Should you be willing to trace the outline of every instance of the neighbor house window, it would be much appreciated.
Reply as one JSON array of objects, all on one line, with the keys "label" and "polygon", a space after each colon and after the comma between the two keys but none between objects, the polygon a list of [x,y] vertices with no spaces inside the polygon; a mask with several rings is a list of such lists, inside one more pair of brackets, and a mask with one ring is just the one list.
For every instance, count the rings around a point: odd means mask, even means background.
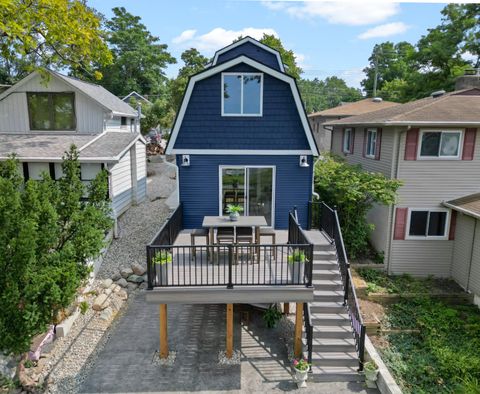
[{"label": "neighbor house window", "polygon": [[460,158],[460,144],[462,135],[462,131],[421,131],[421,145],[419,155],[420,158]]},{"label": "neighbor house window", "polygon": [[42,93],[32,92],[27,94],[28,108],[30,123],[30,130],[38,130],[42,131],[53,130],[75,130],[76,124],[74,105],[74,93]]},{"label": "neighbor house window", "polygon": [[353,153],[353,129],[351,128],[345,128],[343,134],[343,153]]},{"label": "neighbor house window", "polygon": [[366,135],[366,140],[365,153],[366,157],[372,158],[376,158],[377,140],[377,130],[375,129],[368,129]]},{"label": "neighbor house window", "polygon": [[250,73],[224,73],[222,76],[222,116],[262,116],[262,90],[263,78],[262,74]]},{"label": "neighbor house window", "polygon": [[448,212],[445,210],[414,210],[410,210],[408,232],[408,236],[412,238],[419,237],[427,238],[432,237],[446,237]]}]

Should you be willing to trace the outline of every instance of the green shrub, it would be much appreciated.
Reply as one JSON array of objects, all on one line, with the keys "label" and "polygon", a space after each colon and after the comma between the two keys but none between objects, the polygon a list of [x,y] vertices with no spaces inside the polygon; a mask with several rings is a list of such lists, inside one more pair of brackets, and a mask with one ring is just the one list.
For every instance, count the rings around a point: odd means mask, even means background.
[{"label": "green shrub", "polygon": [[263,319],[265,323],[268,328],[274,328],[282,317],[282,313],[277,309],[275,305],[274,306],[270,306],[263,314]]},{"label": "green shrub", "polygon": [[87,301],[82,301],[79,305],[80,311],[83,316],[88,310],[89,308],[89,305]]}]

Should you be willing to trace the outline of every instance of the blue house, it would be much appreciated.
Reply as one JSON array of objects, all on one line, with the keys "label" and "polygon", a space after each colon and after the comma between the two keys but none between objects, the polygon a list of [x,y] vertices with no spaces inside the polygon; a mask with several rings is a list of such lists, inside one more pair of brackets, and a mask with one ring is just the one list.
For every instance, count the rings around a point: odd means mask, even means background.
[{"label": "blue house", "polygon": [[288,211],[296,205],[302,226],[307,226],[308,204],[312,194],[313,169],[314,159],[318,152],[300,96],[295,79],[286,73],[279,52],[251,38],[247,37],[216,52],[210,66],[190,79],[165,153],[176,155],[176,162],[179,169],[179,199],[183,206],[183,228],[200,228],[205,215],[226,215],[226,204],[238,204],[243,206],[245,215],[264,216],[271,227],[278,229],[288,228]]}]

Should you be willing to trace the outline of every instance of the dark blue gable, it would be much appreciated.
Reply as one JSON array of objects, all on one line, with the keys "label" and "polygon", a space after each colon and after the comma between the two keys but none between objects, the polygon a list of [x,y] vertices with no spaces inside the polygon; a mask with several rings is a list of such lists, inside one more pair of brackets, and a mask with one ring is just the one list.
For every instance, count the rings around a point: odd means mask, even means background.
[{"label": "dark blue gable", "polygon": [[275,185],[275,228],[284,229],[288,227],[288,212],[296,205],[301,225],[306,229],[308,218],[308,202],[311,197],[313,157],[308,155],[309,168],[299,167],[299,157],[284,155],[279,156],[273,155],[269,156],[247,155],[190,155],[190,167],[181,167],[181,156],[177,154],[177,163],[179,170],[179,194],[180,200],[183,205],[183,212],[184,228],[201,228],[203,219],[205,215],[215,216],[219,215],[219,165],[256,165],[275,166],[276,170]]},{"label": "dark blue gable", "polygon": [[[310,149],[296,104],[289,84],[264,73],[263,92],[263,117],[221,117],[221,96],[222,92],[221,79],[221,72],[208,78],[196,82],[185,113],[174,148],[179,149],[233,149],[266,150],[306,150]],[[238,64],[224,72],[258,72],[256,69],[244,64]]]},{"label": "dark blue gable", "polygon": [[281,71],[277,56],[272,53],[267,51],[252,43],[247,41],[247,42],[227,51],[224,53],[219,55],[217,61],[217,65],[237,57],[243,55],[247,56],[276,70]]}]

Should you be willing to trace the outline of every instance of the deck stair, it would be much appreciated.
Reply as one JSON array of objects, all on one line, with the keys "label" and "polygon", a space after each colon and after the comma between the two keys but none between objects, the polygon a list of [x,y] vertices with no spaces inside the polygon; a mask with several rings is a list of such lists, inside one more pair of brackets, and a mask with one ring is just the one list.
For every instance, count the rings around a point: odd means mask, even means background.
[{"label": "deck stair", "polygon": [[[356,381],[364,380],[363,375],[358,372],[359,360],[356,349],[353,331],[348,313],[347,307],[343,305],[344,295],[342,282],[334,246],[324,240],[320,241],[318,237],[323,235],[318,231],[308,231],[314,247],[313,283],[314,287],[314,301],[310,303],[310,310],[313,329],[312,375],[310,379],[323,382]],[[304,342],[306,346],[306,336],[304,332]]]}]

